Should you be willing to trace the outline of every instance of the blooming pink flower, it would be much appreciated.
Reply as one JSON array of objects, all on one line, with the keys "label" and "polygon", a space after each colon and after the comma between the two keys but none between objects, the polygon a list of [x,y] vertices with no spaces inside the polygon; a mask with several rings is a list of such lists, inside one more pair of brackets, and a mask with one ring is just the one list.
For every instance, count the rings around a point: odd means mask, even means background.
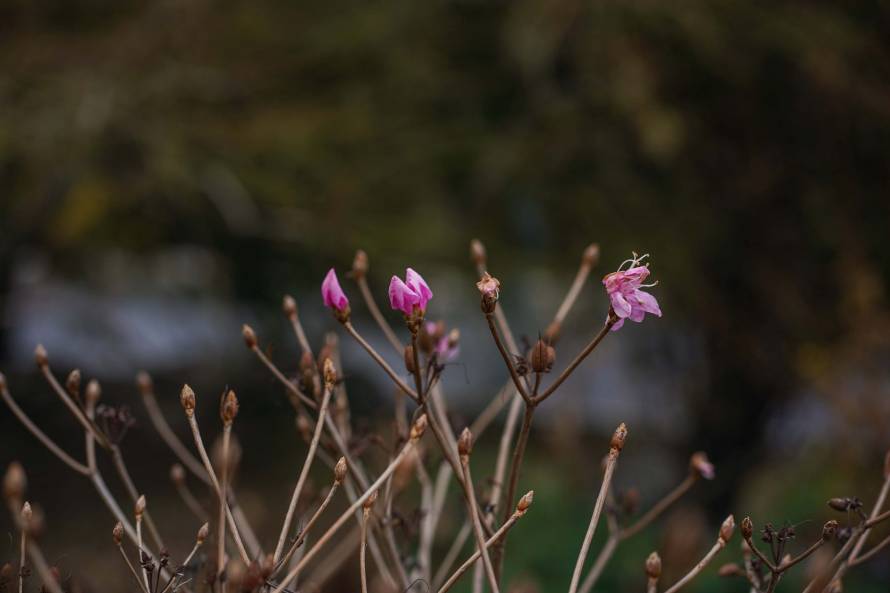
[{"label": "blooming pink flower", "polygon": [[644,285],[643,283],[649,275],[648,265],[639,265],[646,256],[638,257],[634,253],[634,258],[625,262],[622,267],[629,262],[631,267],[625,270],[620,269],[604,277],[603,283],[609,296],[612,309],[619,320],[612,326],[612,331],[616,331],[622,327],[624,320],[628,318],[635,322],[641,322],[647,313],[661,317],[662,313],[655,297],[641,289],[651,285]]},{"label": "blooming pink flower", "polygon": [[347,297],[342,289],[340,285],[334,268],[331,268],[322,282],[321,289],[323,300],[325,306],[342,312],[350,305]]},{"label": "blooming pink flower", "polygon": [[402,311],[407,316],[412,315],[416,309],[422,312],[426,309],[427,304],[434,294],[422,277],[414,269],[408,268],[406,272],[405,282],[396,276],[392,277],[389,287],[390,304],[393,309]]}]

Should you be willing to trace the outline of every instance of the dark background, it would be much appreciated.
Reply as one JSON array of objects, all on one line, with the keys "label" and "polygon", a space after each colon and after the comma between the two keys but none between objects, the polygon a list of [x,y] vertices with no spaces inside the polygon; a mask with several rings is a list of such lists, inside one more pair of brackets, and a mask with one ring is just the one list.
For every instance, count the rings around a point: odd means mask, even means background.
[{"label": "dark background", "polygon": [[[538,417],[523,485],[540,492],[534,510],[514,534],[508,578],[549,592],[566,584],[600,478],[599,461],[616,423],[626,420],[632,436],[616,478],[619,488],[638,485],[649,503],[682,477],[689,452],[704,448],[717,464],[718,480],[700,486],[658,527],[623,547],[598,588],[615,592],[643,586],[642,561],[651,549],[682,549],[671,530],[692,539],[690,553],[663,554],[673,575],[695,562],[727,512],[764,521],[800,523],[801,547],[819,532],[829,495],[857,495],[870,502],[878,491],[883,454],[890,445],[888,182],[890,175],[890,7],[887,2],[532,2],[366,3],[73,1],[7,0],[0,5],[0,362],[16,398],[50,435],[81,457],[81,435],[33,368],[32,348],[42,341],[60,377],[76,366],[103,383],[106,401],[131,405],[140,423],[124,444],[137,482],[181,541],[173,552],[185,553],[194,527],[166,479],[171,457],[144,417],[132,379],[143,368],[153,372],[164,407],[185,437],[176,396],[183,381],[194,385],[207,421],[225,384],[238,389],[243,405],[236,431],[245,446],[238,491],[266,539],[274,538],[304,451],[281,389],[241,345],[240,325],[249,321],[285,371],[296,371],[298,350],[278,309],[282,293],[295,294],[314,343],[338,324],[321,307],[318,284],[329,266],[346,272],[357,247],[371,255],[370,283],[383,303],[388,277],[410,265],[425,275],[436,295],[428,314],[462,330],[462,355],[444,379],[457,422],[471,420],[506,377],[479,311],[467,242],[482,238],[516,333],[534,339],[549,322],[589,241],[600,242],[603,258],[570,318],[556,365],[565,364],[601,324],[608,306],[598,279],[635,251],[649,253],[664,316],[615,333]],[[100,590],[127,581],[107,535],[113,522],[83,480],[51,458],[5,410],[0,415],[0,463],[22,459],[49,524],[44,546],[52,561]],[[387,433],[391,391],[382,374],[342,335],[352,406],[366,430]],[[890,575],[885,554],[850,576],[851,591],[884,591]],[[361,331],[385,348],[350,281],[342,278]],[[0,560],[14,558],[17,546],[5,515]],[[744,583],[701,580],[699,590],[745,591]],[[494,431],[480,445],[483,460],[498,438]],[[330,587],[354,590],[350,572]]]}]

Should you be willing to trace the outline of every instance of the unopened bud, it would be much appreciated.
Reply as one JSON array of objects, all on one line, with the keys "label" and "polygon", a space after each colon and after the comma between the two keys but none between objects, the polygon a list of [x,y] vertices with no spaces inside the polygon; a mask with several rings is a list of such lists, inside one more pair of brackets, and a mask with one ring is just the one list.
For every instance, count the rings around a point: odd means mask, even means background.
[{"label": "unopened bud", "polygon": [[335,483],[339,485],[342,484],[345,479],[347,474],[348,468],[347,462],[345,457],[341,457],[336,464],[334,469]]},{"label": "unopened bud", "polygon": [[137,375],[136,379],[137,387],[139,390],[141,395],[146,396],[153,394],[153,382],[151,377],[148,373],[144,371],[140,371]]},{"label": "unopened bud", "polygon": [[186,478],[186,475],[184,467],[180,463],[176,463],[171,466],[170,473],[170,478],[173,483],[177,485],[180,485],[184,483]]},{"label": "unopened bud", "polygon": [[353,278],[357,280],[364,277],[368,271],[369,265],[368,257],[365,251],[358,249],[355,254],[352,266],[352,270]]},{"label": "unopened bud", "polygon": [[710,462],[706,453],[701,451],[693,454],[690,458],[690,471],[694,476],[710,480],[714,479],[715,475],[714,465]]},{"label": "unopened bud", "polygon": [[622,450],[626,440],[627,434],[627,428],[625,423],[621,423],[615,431],[610,442],[610,449],[620,452]]},{"label": "unopened bud", "polygon": [[646,558],[645,567],[646,574],[649,578],[657,580],[660,576],[662,571],[662,562],[658,553],[654,551]]},{"label": "unopened bud", "polygon": [[66,379],[66,391],[73,397],[78,397],[80,393],[81,379],[81,373],[79,369],[75,369],[71,371]]},{"label": "unopened bud", "polygon": [[555,361],[555,349],[544,341],[539,339],[531,350],[530,361],[532,370],[537,373],[549,373]]},{"label": "unopened bud", "polygon": [[750,517],[746,516],[742,521],[740,525],[740,531],[744,539],[748,540],[752,537],[754,528],[753,523]]},{"label": "unopened bud", "polygon": [[119,520],[115,525],[112,531],[112,535],[114,543],[119,546],[121,545],[124,533],[124,529],[122,524]]},{"label": "unopened bud", "polygon": [[101,387],[98,381],[93,379],[88,382],[85,393],[85,399],[88,406],[95,407],[101,398]]},{"label": "unopened bud", "polygon": [[826,541],[833,540],[837,534],[839,526],[838,522],[834,520],[830,520],[824,524],[822,534],[822,539]]},{"label": "unopened bud", "polygon": [[375,489],[362,504],[363,508],[368,511],[372,508],[376,501],[378,497],[378,490]]},{"label": "unopened bud", "polygon": [[337,380],[337,373],[334,364],[330,358],[326,358],[324,362],[323,367],[323,375],[325,384],[328,388],[332,388],[336,384]]},{"label": "unopened bud", "polygon": [[245,324],[242,327],[242,334],[244,341],[246,345],[249,349],[254,349],[257,345],[257,337],[253,329],[249,325]]},{"label": "unopened bud", "polygon": [[849,502],[846,498],[836,497],[828,501],[828,506],[834,510],[841,512],[845,512],[849,510]]},{"label": "unopened bud", "polygon": [[588,246],[585,249],[582,256],[582,263],[586,266],[591,267],[595,266],[598,262],[599,258],[599,246],[597,243],[593,243]]},{"label": "unopened bud", "polygon": [[36,364],[40,369],[48,365],[48,355],[47,351],[42,344],[38,344],[34,352]]},{"label": "unopened bud", "polygon": [[457,443],[459,455],[463,457],[469,456],[472,450],[473,444],[473,438],[472,434],[468,428],[464,428],[460,435]]},{"label": "unopened bud", "polygon": [[482,309],[485,314],[490,314],[494,312],[499,296],[499,292],[500,284],[499,280],[490,275],[488,272],[484,272],[481,279],[476,284],[481,296],[481,305]]},{"label": "unopened bud", "polygon": [[23,505],[21,512],[21,516],[26,526],[29,524],[33,516],[33,512],[30,504],[27,500]]},{"label": "unopened bud", "polygon": [[487,257],[485,247],[482,242],[477,239],[473,239],[470,244],[471,261],[477,265],[484,265]]},{"label": "unopened bud", "polygon": [[719,540],[725,544],[729,542],[734,532],[735,526],[735,521],[733,515],[729,515],[724,521],[721,526],[719,532]]},{"label": "unopened bud", "polygon": [[147,506],[146,499],[144,495],[140,495],[137,500],[134,506],[134,514],[137,520],[141,518]]},{"label": "unopened bud", "polygon": [[209,525],[206,521],[199,529],[196,535],[196,543],[201,544],[205,541],[209,534]]},{"label": "unopened bud", "polygon": [[519,500],[516,507],[516,511],[521,514],[524,514],[528,510],[532,503],[534,498],[534,490],[528,492],[523,496]]},{"label": "unopened bud", "polygon": [[19,462],[15,461],[10,463],[4,478],[3,487],[4,497],[10,501],[17,501],[21,500],[26,489],[27,483],[26,475],[22,466]]},{"label": "unopened bud", "polygon": [[233,390],[229,390],[223,399],[220,411],[221,418],[224,424],[228,426],[232,424],[238,413],[239,409],[239,404],[237,396]]},{"label": "unopened bud", "polygon": [[717,574],[721,577],[744,576],[745,572],[738,564],[734,563],[728,563],[721,566],[718,570]]},{"label": "unopened bud", "polygon": [[421,414],[414,423],[410,431],[410,439],[414,441],[419,440],[423,435],[425,431],[427,424],[427,418],[426,414]]},{"label": "unopened bud", "polygon": [[185,384],[182,388],[180,396],[180,401],[183,408],[187,415],[191,416],[194,412],[196,403],[195,393],[189,385]]},{"label": "unopened bud", "polygon": [[414,357],[414,350],[413,346],[409,344],[405,347],[404,352],[404,361],[406,369],[412,376],[415,372]]},{"label": "unopened bud", "polygon": [[294,298],[290,295],[284,295],[282,302],[282,309],[285,315],[288,319],[292,319],[296,317],[297,313],[297,304]]}]

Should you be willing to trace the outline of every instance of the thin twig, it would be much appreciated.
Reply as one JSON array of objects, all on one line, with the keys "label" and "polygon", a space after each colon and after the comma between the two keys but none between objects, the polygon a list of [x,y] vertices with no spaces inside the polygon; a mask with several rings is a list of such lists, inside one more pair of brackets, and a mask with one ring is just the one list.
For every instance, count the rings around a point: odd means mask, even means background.
[{"label": "thin twig", "polygon": [[477,546],[482,558],[485,571],[488,578],[489,584],[493,593],[499,593],[499,588],[492,564],[485,541],[476,501],[469,465],[469,459],[468,455],[461,455],[460,459],[463,472],[464,480],[467,486],[467,506],[473,526],[474,532],[477,542]]},{"label": "thin twig", "polygon": [[539,403],[545,400],[553,394],[558,388],[586,358],[600,343],[610,332],[615,322],[611,315],[600,331],[576,357],[547,389],[535,398],[535,402]]},{"label": "thin twig", "polygon": [[346,330],[368,353],[389,376],[398,387],[416,402],[420,402],[418,393],[411,389],[398,375],[392,368],[368,342],[361,336],[350,322],[347,321],[342,324]]},{"label": "thin twig", "polygon": [[404,351],[404,347],[390,325],[383,316],[373,297],[364,274],[357,274],[355,278],[367,307],[372,317],[378,325],[393,348],[396,354],[400,354]]},{"label": "thin twig", "polygon": [[718,540],[705,556],[681,579],[663,593],[675,593],[690,582],[701,573],[719,552],[725,547],[726,543],[723,539],[718,538]]}]

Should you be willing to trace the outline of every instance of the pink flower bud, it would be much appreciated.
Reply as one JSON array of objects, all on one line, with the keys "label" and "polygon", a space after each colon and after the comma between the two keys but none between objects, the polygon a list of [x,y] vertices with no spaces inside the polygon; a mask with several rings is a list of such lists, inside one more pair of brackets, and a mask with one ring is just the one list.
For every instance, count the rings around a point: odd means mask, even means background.
[{"label": "pink flower bud", "polygon": [[389,287],[390,304],[393,310],[400,310],[407,316],[413,315],[415,311],[425,312],[428,301],[433,297],[433,293],[422,277],[414,269],[407,268],[405,282],[396,276],[392,277]]},{"label": "pink flower bud", "polygon": [[331,268],[325,277],[324,281],[322,282],[321,289],[324,305],[339,312],[345,311],[349,305],[349,301],[340,285],[334,268]]}]

